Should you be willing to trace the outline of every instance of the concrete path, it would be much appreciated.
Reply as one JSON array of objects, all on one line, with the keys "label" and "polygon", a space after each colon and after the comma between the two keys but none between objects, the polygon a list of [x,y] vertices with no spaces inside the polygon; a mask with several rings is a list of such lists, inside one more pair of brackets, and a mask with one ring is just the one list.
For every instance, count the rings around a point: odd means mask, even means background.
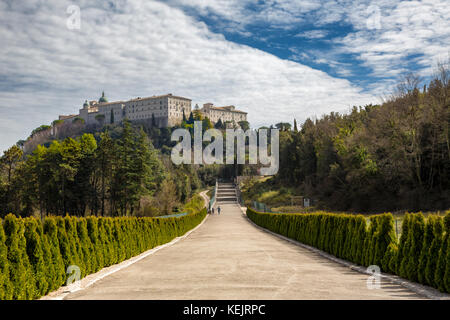
[{"label": "concrete path", "polygon": [[382,282],[381,288],[369,290],[366,285],[367,276],[351,270],[298,246],[281,239],[257,228],[248,221],[237,204],[221,204],[222,214],[209,216],[204,224],[180,242],[159,251],[122,270],[100,280],[86,289],[68,295],[65,299],[253,299],[422,299],[422,297],[396,284]]}]

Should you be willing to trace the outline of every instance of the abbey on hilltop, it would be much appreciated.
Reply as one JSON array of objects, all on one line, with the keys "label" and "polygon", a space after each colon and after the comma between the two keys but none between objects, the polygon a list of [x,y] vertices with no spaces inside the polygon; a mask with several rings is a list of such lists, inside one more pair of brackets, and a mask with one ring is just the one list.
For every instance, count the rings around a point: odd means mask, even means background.
[{"label": "abbey on hilltop", "polygon": [[[98,101],[86,101],[80,111],[78,115],[60,115],[58,119],[67,122],[72,122],[77,119],[82,118],[87,125],[120,123],[125,118],[132,121],[148,122],[159,127],[169,127],[180,124],[183,119],[183,113],[188,118],[192,110],[191,99],[186,98],[169,94],[142,98],[140,97],[126,101],[120,101],[108,102],[108,100],[103,92]],[[247,121],[247,113],[236,109],[234,106],[216,107],[211,103],[205,103],[202,109],[198,109],[204,116],[209,118],[214,123],[220,120],[224,123],[227,122],[237,125],[239,121]]]}]

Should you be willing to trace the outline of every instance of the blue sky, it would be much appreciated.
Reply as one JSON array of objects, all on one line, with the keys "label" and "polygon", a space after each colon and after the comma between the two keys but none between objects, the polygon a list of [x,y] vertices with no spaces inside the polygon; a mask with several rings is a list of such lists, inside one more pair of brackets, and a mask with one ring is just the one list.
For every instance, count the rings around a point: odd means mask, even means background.
[{"label": "blue sky", "polygon": [[[103,89],[110,100],[124,100],[140,96],[170,93],[191,98],[194,105],[212,102],[217,105],[234,105],[248,112],[249,121],[254,127],[296,119],[300,123],[308,117],[318,117],[331,111],[346,112],[354,105],[377,103],[390,94],[403,74],[413,70],[426,80],[431,76],[437,61],[447,61],[450,49],[450,6],[443,0],[404,1],[390,0],[358,1],[262,0],[124,0],[106,1],[26,0],[22,1],[0,0],[0,103],[0,149],[5,149],[20,139],[26,138],[35,127],[50,123],[60,115],[77,113],[84,100],[98,99]],[[71,15],[67,10],[72,4],[80,7],[80,29],[69,29],[66,24]]]}]

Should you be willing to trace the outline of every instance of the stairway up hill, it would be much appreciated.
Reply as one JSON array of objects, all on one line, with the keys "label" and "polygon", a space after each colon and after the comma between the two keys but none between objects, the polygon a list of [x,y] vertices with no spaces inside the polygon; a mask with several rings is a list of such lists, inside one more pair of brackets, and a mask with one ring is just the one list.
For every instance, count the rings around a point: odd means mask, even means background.
[{"label": "stairway up hill", "polygon": [[218,204],[225,203],[236,203],[237,201],[237,197],[236,190],[233,184],[234,183],[222,183],[218,182],[218,188],[216,198],[216,200]]}]

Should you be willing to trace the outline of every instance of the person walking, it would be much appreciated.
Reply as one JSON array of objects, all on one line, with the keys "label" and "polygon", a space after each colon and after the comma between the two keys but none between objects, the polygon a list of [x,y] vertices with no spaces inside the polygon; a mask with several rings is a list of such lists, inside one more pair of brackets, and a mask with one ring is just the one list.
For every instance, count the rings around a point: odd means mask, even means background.
[{"label": "person walking", "polygon": [[220,215],[221,209],[219,205],[217,209],[218,209],[218,215]]},{"label": "person walking", "polygon": [[214,207],[212,207],[212,212],[211,210],[213,216],[214,212]]}]

